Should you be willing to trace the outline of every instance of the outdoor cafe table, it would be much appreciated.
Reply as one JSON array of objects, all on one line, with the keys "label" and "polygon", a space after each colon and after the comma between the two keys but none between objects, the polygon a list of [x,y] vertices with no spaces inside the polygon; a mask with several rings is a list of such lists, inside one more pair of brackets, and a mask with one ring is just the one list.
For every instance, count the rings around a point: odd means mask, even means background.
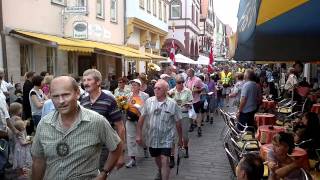
[{"label": "outdoor cafe table", "polygon": [[313,104],[312,109],[311,107],[311,112],[316,112],[314,113],[320,114],[320,103],[316,103],[318,104]]},{"label": "outdoor cafe table", "polygon": [[262,145],[263,144],[268,144],[272,142],[272,139],[274,135],[280,132],[284,132],[285,130],[285,128],[281,126],[275,126],[265,125],[261,125],[263,126],[259,126],[257,132],[256,137]]},{"label": "outdoor cafe table", "polygon": [[[302,163],[302,167],[307,170],[310,168],[307,152],[303,149],[301,148],[295,147],[291,155],[289,155],[293,157],[294,158],[303,158]],[[268,152],[272,149],[273,145],[271,144],[265,144],[260,147],[260,155],[264,161],[265,159],[266,161]]]},{"label": "outdoor cafe table", "polygon": [[275,109],[276,105],[276,102],[274,100],[270,100],[264,99],[262,102],[261,107],[266,110],[270,110]]},{"label": "outdoor cafe table", "polygon": [[255,120],[258,127],[262,125],[274,125],[276,121],[276,118],[274,114],[266,113],[256,113],[255,116]]}]

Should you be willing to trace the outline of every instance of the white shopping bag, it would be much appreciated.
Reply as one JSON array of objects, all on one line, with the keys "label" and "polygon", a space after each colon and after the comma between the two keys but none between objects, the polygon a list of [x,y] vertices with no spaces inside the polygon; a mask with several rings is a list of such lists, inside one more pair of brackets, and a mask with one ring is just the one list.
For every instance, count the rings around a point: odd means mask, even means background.
[{"label": "white shopping bag", "polygon": [[194,121],[197,117],[196,111],[195,113],[193,106],[192,108],[191,108],[188,110],[188,114],[189,118],[193,119]]},{"label": "white shopping bag", "polygon": [[208,103],[206,99],[204,102],[203,108],[206,110],[208,107]]}]

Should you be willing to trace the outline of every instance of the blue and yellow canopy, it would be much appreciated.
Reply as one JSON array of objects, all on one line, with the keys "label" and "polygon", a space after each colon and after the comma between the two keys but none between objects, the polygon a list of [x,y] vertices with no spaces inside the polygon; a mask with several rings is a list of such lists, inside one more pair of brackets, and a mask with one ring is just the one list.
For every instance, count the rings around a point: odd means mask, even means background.
[{"label": "blue and yellow canopy", "polygon": [[240,2],[238,14],[238,41],[234,59],[242,61],[256,61],[260,60],[283,61],[293,61],[297,60],[304,61],[314,61],[320,59],[319,47],[320,37],[320,0],[241,0]]}]

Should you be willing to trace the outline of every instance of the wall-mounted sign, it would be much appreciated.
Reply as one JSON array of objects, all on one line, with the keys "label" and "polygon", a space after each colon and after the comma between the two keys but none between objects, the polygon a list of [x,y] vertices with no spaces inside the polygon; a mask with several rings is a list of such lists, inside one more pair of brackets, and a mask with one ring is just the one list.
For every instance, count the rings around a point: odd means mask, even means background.
[{"label": "wall-mounted sign", "polygon": [[88,26],[87,22],[81,21],[75,21],[73,25],[73,37],[77,39],[87,39],[88,37]]},{"label": "wall-mounted sign", "polygon": [[86,13],[87,11],[87,7],[85,6],[71,6],[69,7],[65,7],[65,13]]}]

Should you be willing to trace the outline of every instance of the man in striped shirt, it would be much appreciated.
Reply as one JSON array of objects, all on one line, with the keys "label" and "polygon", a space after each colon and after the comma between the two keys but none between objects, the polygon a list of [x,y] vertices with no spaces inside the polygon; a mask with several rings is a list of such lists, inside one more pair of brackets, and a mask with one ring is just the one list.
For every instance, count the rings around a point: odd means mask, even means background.
[{"label": "man in striped shirt", "polygon": [[[37,127],[37,131],[32,144],[32,156],[33,160],[32,171],[32,180],[52,179],[61,180],[84,180],[88,179],[105,180],[110,172],[115,166],[122,152],[122,145],[119,137],[104,117],[93,111],[84,108],[78,105],[77,100],[80,96],[80,92],[77,84],[75,80],[68,76],[61,76],[52,80],[50,88],[51,97],[56,109],[55,111],[51,112],[42,119]],[[99,174],[98,167],[100,154],[102,145],[106,145],[110,151],[108,160],[104,164],[103,170]]]},{"label": "man in striped shirt", "polygon": [[[108,120],[112,127],[114,127],[121,139],[124,143],[125,134],[125,130],[121,112],[118,108],[115,98],[105,93],[101,89],[102,75],[98,70],[94,69],[87,69],[83,74],[83,82],[85,90],[89,95],[81,99],[81,103],[85,108],[90,109],[104,116]],[[102,152],[100,159],[100,168],[102,168],[104,163],[108,156],[107,155],[108,150],[104,146]],[[122,154],[117,164],[117,168],[121,168],[124,164],[124,154]]]},{"label": "man in striped shirt", "polygon": [[169,87],[168,83],[164,80],[160,79],[155,85],[154,90],[155,96],[148,99],[143,106],[137,127],[137,135],[136,140],[138,144],[142,144],[142,128],[145,122],[146,124],[146,133],[144,136],[147,147],[148,145],[151,156],[154,157],[159,170],[156,179],[168,180],[170,172],[169,163],[169,158],[171,154],[171,149],[174,143],[176,137],[176,133],[178,132],[179,140],[179,146],[182,147],[182,133],[181,124],[182,114],[180,109],[175,101],[167,96],[167,92]]}]

